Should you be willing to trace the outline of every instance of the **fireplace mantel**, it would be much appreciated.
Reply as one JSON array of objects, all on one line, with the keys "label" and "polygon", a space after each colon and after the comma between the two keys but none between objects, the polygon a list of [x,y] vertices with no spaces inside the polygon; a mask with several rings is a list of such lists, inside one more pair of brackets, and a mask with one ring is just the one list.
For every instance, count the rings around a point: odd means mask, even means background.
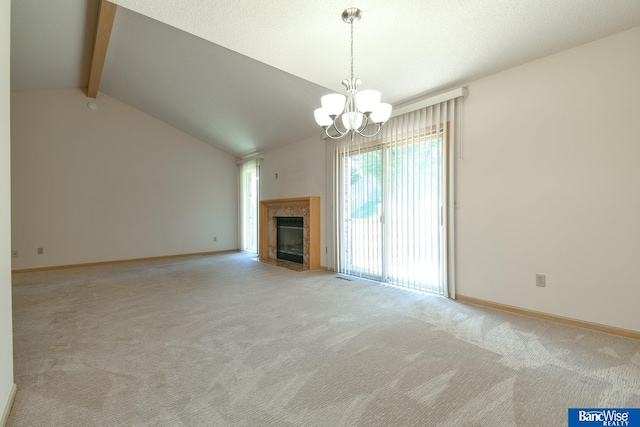
[{"label": "fireplace mantel", "polygon": [[303,236],[304,243],[303,254],[303,269],[308,270],[320,269],[320,198],[315,196],[306,197],[267,200],[261,201],[259,216],[260,225],[259,238],[259,259],[266,261],[273,261],[277,259],[276,250],[276,217],[304,217]]}]

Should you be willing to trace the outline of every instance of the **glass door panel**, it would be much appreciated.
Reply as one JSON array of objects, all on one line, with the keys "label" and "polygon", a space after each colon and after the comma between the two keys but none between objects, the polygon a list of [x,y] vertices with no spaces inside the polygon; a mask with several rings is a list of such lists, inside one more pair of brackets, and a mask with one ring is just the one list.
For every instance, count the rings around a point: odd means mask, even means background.
[{"label": "glass door panel", "polygon": [[383,184],[382,179],[382,149],[375,149],[343,156],[342,214],[343,222],[342,245],[341,249],[343,272],[354,275],[381,280],[383,275],[383,232],[381,219],[382,211]]},{"label": "glass door panel", "polygon": [[422,291],[437,292],[440,275],[440,246],[442,229],[440,221],[441,193],[441,143],[435,138],[428,138],[409,144],[398,144],[388,150],[388,187],[386,205],[387,248],[388,256],[387,281],[392,284]]}]

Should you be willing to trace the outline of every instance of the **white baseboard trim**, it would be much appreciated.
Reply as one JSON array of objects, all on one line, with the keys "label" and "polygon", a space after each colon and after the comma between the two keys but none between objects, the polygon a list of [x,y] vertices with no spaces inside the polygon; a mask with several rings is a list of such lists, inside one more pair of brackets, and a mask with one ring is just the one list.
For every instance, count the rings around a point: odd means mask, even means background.
[{"label": "white baseboard trim", "polygon": [[17,385],[13,384],[7,401],[5,405],[4,411],[0,420],[0,427],[6,427],[13,403],[17,390]]}]

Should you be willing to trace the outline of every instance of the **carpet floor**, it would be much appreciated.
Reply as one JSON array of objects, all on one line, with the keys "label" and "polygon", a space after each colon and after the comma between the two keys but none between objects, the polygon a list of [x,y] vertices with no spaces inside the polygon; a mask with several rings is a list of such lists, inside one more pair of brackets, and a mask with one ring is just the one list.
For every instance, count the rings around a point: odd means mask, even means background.
[{"label": "carpet floor", "polygon": [[13,276],[15,379],[18,389],[8,426],[510,426],[566,426],[568,407],[640,407],[640,341],[411,292],[358,279],[340,280],[338,275],[323,271],[297,272],[253,260],[244,253],[212,255],[17,274]]}]

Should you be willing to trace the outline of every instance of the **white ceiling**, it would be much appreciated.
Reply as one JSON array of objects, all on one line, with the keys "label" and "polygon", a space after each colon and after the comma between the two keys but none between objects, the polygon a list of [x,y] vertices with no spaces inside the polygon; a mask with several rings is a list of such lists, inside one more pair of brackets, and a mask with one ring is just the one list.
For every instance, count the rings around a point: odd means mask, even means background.
[{"label": "white ceiling", "polygon": [[[340,83],[349,73],[349,27],[339,18],[344,9],[355,6],[363,10],[363,19],[355,25],[355,75],[363,80],[362,88],[380,89],[384,100],[397,106],[410,100],[640,25],[640,1],[636,0],[389,0],[334,0],[224,1],[198,0],[112,0],[118,7],[100,90],[236,156],[256,151],[263,151],[320,133],[312,118],[320,96],[331,91],[344,91]],[[12,0],[12,90],[86,86],[97,13],[98,0]]]}]

